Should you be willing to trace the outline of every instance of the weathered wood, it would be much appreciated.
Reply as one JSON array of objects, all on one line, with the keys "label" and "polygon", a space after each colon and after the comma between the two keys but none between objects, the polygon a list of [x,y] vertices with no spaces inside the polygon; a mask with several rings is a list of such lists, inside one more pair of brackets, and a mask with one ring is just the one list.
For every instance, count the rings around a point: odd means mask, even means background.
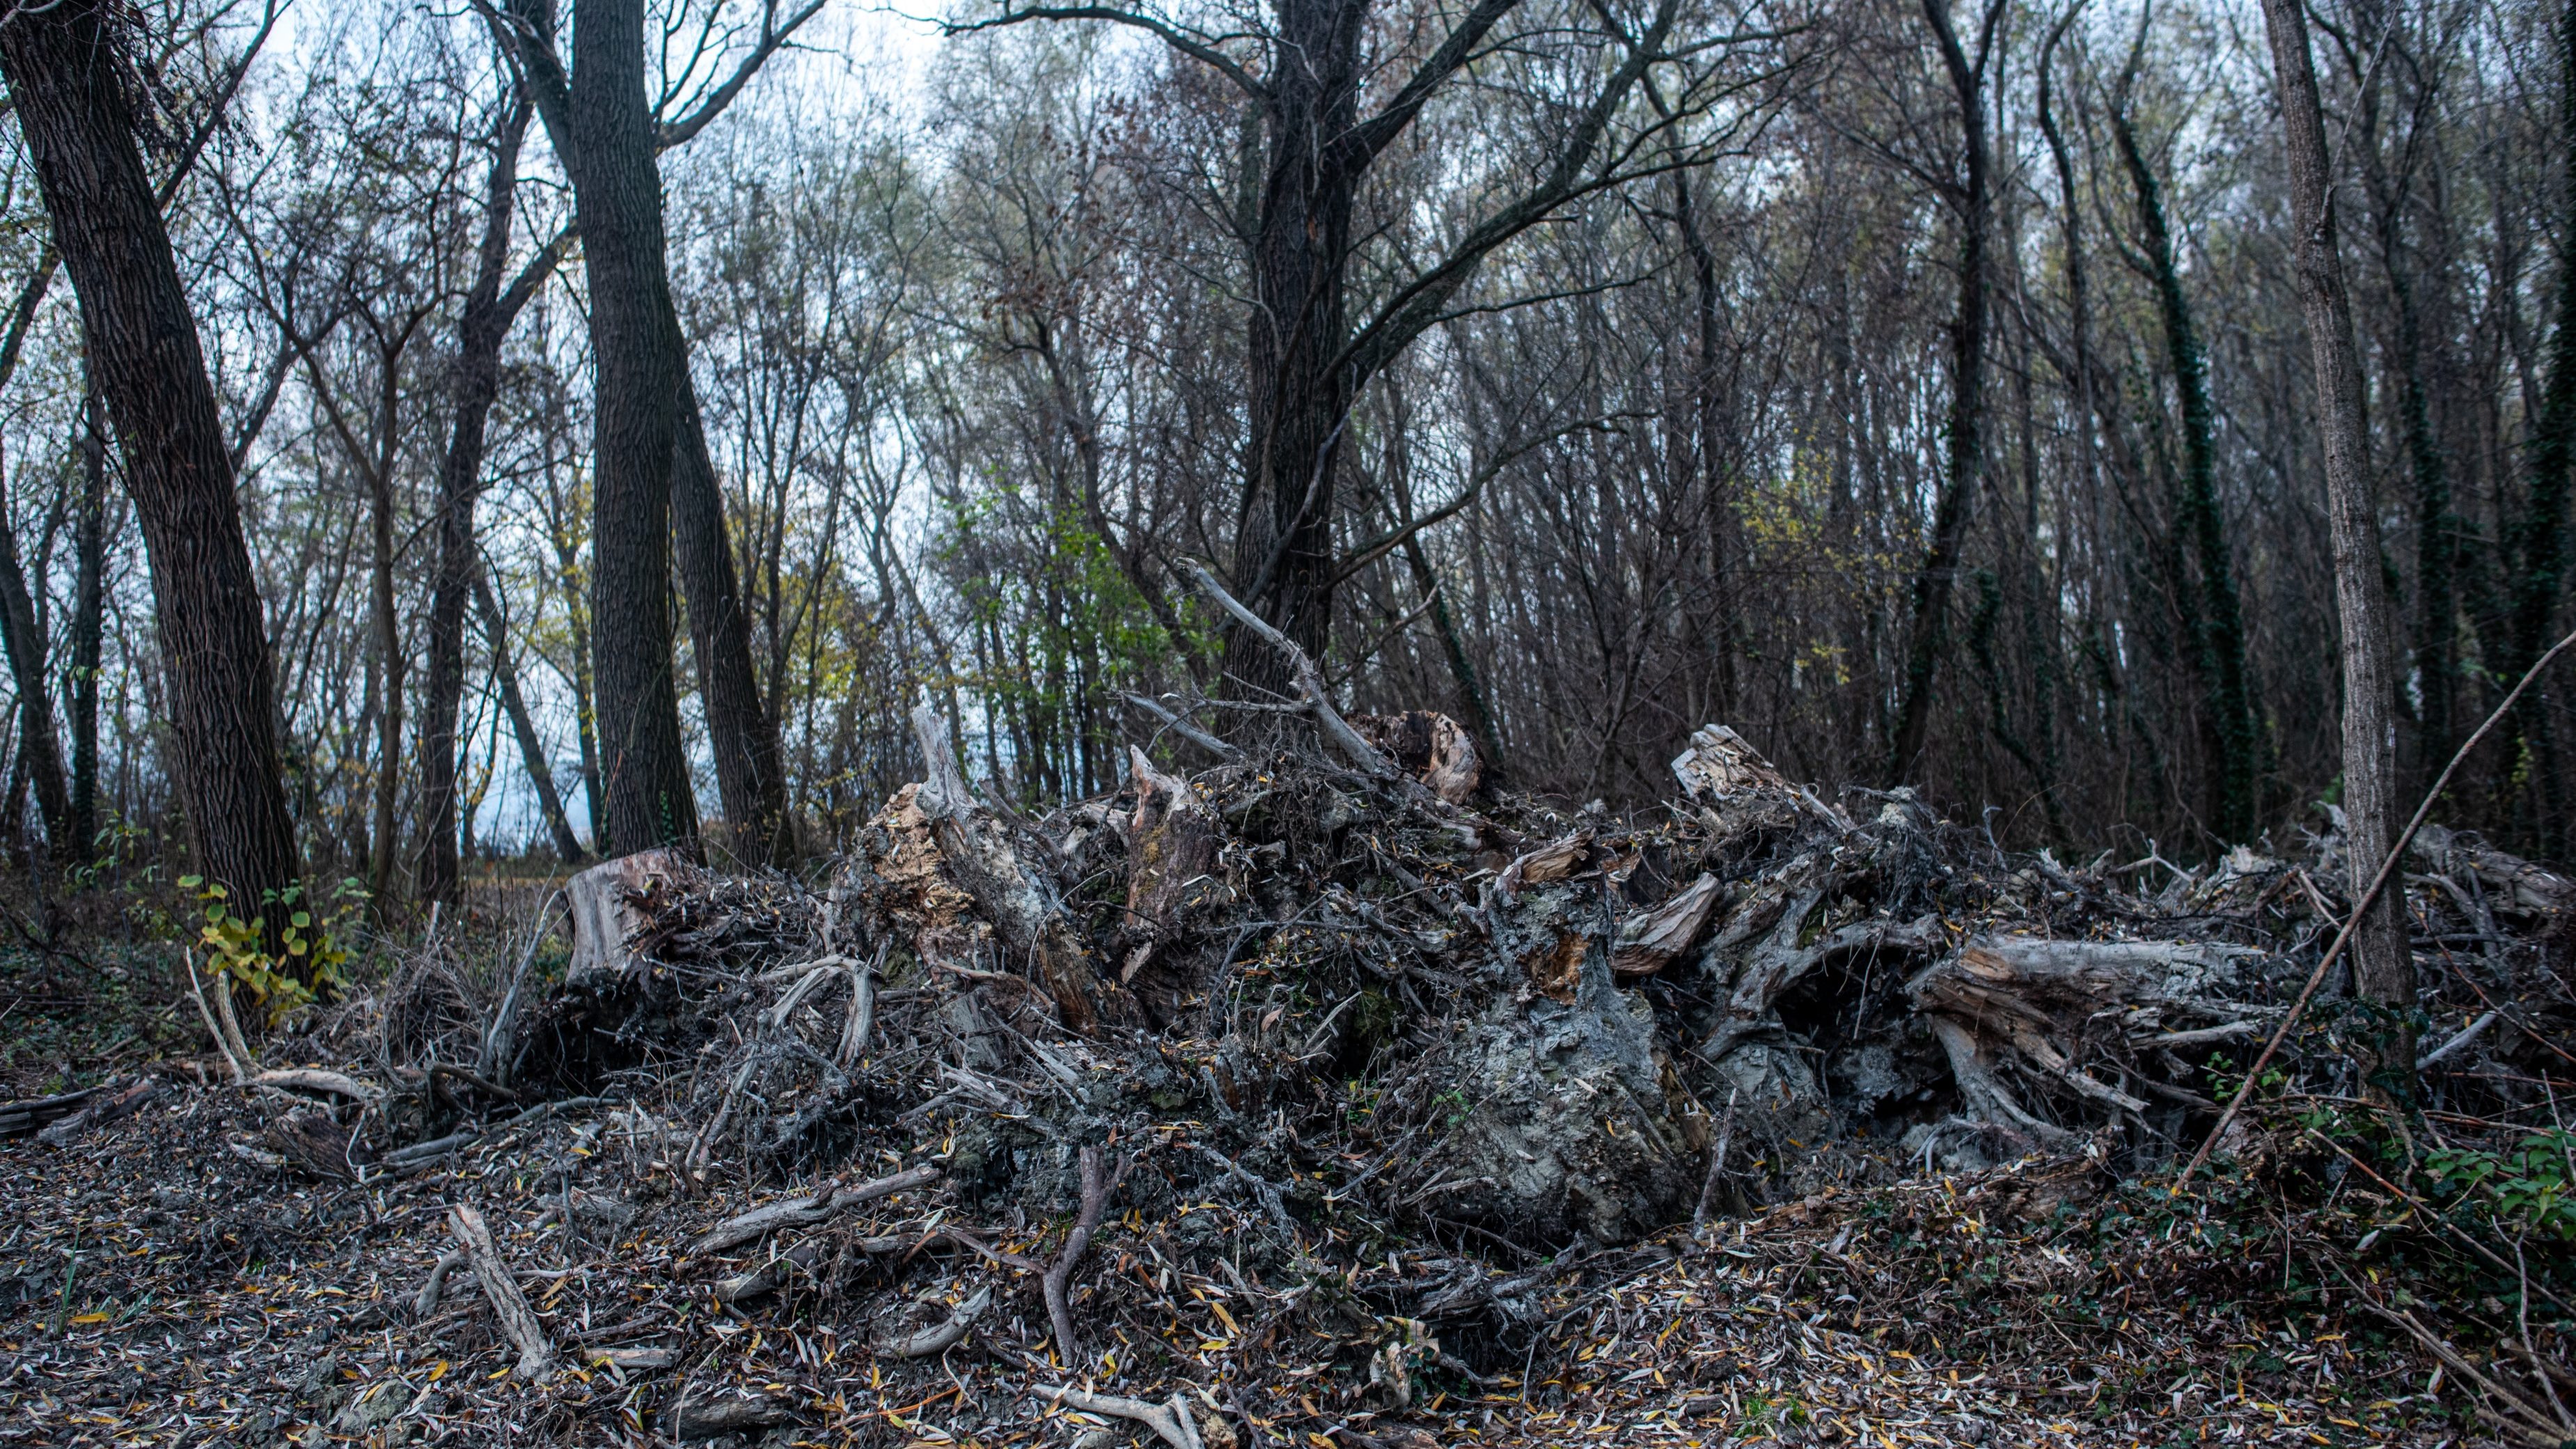
[{"label": "weathered wood", "polygon": [[830,1185],[810,1196],[773,1203],[730,1218],[702,1235],[690,1248],[690,1256],[701,1257],[751,1241],[774,1229],[815,1225],[844,1209],[938,1180],[942,1173],[938,1167],[925,1164],[851,1187]]},{"label": "weathered wood", "polygon": [[552,1372],[556,1356],[544,1329],[510,1271],[480,1213],[468,1204],[455,1204],[450,1209],[450,1226],[475,1273],[484,1297],[507,1336],[521,1352],[515,1371],[529,1382],[541,1381]]},{"label": "weathered wood", "polygon": [[64,1145],[93,1129],[137,1112],[162,1091],[162,1082],[148,1076],[92,1097],[78,1110],[55,1121],[36,1133],[38,1140],[48,1145]]},{"label": "weathered wood", "polygon": [[568,986],[621,975],[634,964],[625,942],[640,920],[631,901],[671,878],[683,864],[678,854],[668,849],[651,849],[602,862],[574,875],[566,886],[574,942],[564,977]]},{"label": "weathered wood", "polygon": [[361,1102],[375,1101],[385,1095],[383,1088],[361,1082],[340,1072],[316,1068],[284,1068],[262,1071],[252,1079],[257,1085],[326,1093]]},{"label": "weathered wood", "polygon": [[[1127,925],[1149,934],[1146,949],[1165,937],[1175,925],[1192,883],[1205,878],[1214,868],[1221,839],[1214,816],[1186,780],[1157,772],[1140,749],[1130,747],[1130,765],[1137,798],[1126,832],[1130,870],[1127,910]],[[1131,979],[1145,957],[1142,948],[1130,959],[1121,979]]]},{"label": "weathered wood", "polygon": [[1354,730],[1408,774],[1449,805],[1462,805],[1481,787],[1486,767],[1473,737],[1456,720],[1434,711],[1414,710],[1392,715],[1352,715],[1349,720]]},{"label": "weathered wood", "polygon": [[31,1135],[59,1120],[72,1115],[97,1095],[99,1089],[94,1087],[58,1095],[0,1103],[0,1141]]},{"label": "weathered wood", "polygon": [[1119,1396],[1096,1394],[1064,1386],[1041,1386],[1039,1391],[1067,1407],[1081,1412],[1125,1418],[1147,1426],[1172,1449],[1204,1449],[1185,1398],[1177,1391],[1168,1403],[1162,1404]]},{"label": "weathered wood", "polygon": [[954,1308],[942,1322],[895,1341],[888,1347],[898,1357],[911,1358],[930,1357],[946,1351],[965,1338],[978,1318],[990,1307],[993,1295],[992,1287],[988,1283]]},{"label": "weathered wood", "polygon": [[1707,927],[1724,893],[1718,878],[1703,872],[1693,883],[1663,905],[1630,915],[1622,924],[1615,943],[1611,963],[1614,977],[1633,981],[1653,974],[1691,950]]},{"label": "weathered wood", "polygon": [[1005,950],[1034,963],[1066,1028],[1089,1035],[1103,1023],[1129,1024],[1141,1019],[1132,997],[1119,984],[1102,979],[1083,938],[1050,888],[1021,863],[1006,827],[968,788],[949,748],[947,724],[926,702],[912,711],[912,724],[930,775],[914,799],[928,823],[948,873],[978,906]]},{"label": "weathered wood", "polygon": [[1115,1190],[1127,1171],[1128,1163],[1123,1158],[1115,1176],[1105,1177],[1099,1148],[1085,1145],[1079,1152],[1080,1200],[1077,1218],[1056,1261],[1043,1276],[1042,1289],[1062,1361],[1069,1366],[1080,1363],[1078,1340],[1070,1314],[1069,1293],[1072,1274],[1085,1252]]}]

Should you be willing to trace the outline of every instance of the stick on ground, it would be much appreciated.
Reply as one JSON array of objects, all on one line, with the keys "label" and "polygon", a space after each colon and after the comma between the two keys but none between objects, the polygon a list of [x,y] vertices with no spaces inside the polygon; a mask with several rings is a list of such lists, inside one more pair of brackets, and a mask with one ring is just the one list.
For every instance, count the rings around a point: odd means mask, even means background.
[{"label": "stick on ground", "polygon": [[550,1374],[554,1365],[554,1351],[544,1329],[503,1259],[491,1234],[479,1212],[463,1203],[451,1206],[450,1225],[475,1273],[483,1294],[509,1339],[522,1351],[516,1370],[522,1378],[535,1383]]},{"label": "stick on ground", "polygon": [[1042,1278],[1043,1291],[1062,1361],[1070,1368],[1081,1360],[1078,1343],[1069,1308],[1069,1287],[1073,1273],[1103,1215],[1112,1193],[1127,1171],[1128,1161],[1123,1158],[1115,1176],[1104,1180],[1100,1151],[1087,1145],[1080,1150],[1081,1201],[1077,1219],[1060,1255]]}]

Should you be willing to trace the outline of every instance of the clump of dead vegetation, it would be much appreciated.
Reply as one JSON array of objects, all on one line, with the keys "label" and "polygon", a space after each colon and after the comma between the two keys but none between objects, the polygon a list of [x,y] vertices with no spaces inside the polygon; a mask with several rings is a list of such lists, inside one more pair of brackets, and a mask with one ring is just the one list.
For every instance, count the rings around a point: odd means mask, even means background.
[{"label": "clump of dead vegetation", "polygon": [[1028,819],[961,778],[934,712],[916,715],[931,776],[888,801],[847,856],[815,876],[723,875],[659,854],[601,865],[502,932],[432,939],[371,997],[253,1051],[215,1018],[201,1086],[157,1079],[64,1104],[11,1187],[21,1420],[61,1437],[192,1364],[170,1414],[197,1443],[533,1436],[564,1442],[789,1438],[1237,1445],[1708,1439],[2133,1442],[2142,1437],[2566,1438],[2571,1155],[2554,1096],[2568,1069],[2570,882],[2463,837],[2422,832],[2402,881],[2426,973],[2422,1103],[2402,1115],[2375,1103],[2355,1064],[2389,1032],[2328,980],[2202,1181],[2167,1191],[2348,912],[2335,833],[2206,865],[2008,854],[1908,793],[1802,786],[1721,725],[1693,736],[1664,807],[1621,816],[1489,791],[1465,733],[1439,716],[1343,719],[1301,667],[1300,732],[1258,757],[1197,731],[1190,701],[1159,707],[1209,766],[1187,774],[1136,750],[1125,789]]}]

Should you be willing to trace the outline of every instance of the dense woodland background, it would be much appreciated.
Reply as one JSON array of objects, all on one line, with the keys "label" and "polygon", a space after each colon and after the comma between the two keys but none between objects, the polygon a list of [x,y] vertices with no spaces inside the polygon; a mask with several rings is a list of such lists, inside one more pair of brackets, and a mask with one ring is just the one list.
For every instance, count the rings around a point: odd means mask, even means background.
[{"label": "dense woodland background", "polygon": [[[1187,752],[1154,714],[1272,686],[1175,573],[1193,557],[1317,651],[1349,708],[1445,710],[1481,738],[1515,787],[1620,805],[1665,794],[1667,762],[1699,723],[1730,722],[1793,775],[1834,785],[1912,783],[2009,845],[2206,858],[2230,843],[2319,827],[2338,790],[2338,638],[2318,426],[2263,18],[2245,4],[1985,0],[1507,0],[948,12],[949,33],[863,9],[691,0],[644,13],[644,89],[688,387],[596,363],[593,338],[633,299],[574,224],[573,184],[546,111],[552,46],[580,63],[579,17],[523,0],[492,9],[151,0],[103,9],[222,412],[274,670],[277,737],[301,869],[410,903],[456,892],[445,840],[468,862],[596,850],[620,743],[601,734],[600,684],[675,691],[694,806],[715,848],[779,862],[832,849],[920,767],[903,714],[925,691],[953,706],[970,770],[1030,804],[1112,788],[1133,739]],[[2569,438],[2576,435],[2570,10],[2472,0],[2327,0],[2309,10],[2364,369],[2407,805],[2565,623]],[[152,572],[15,115],[0,142],[0,272],[16,289],[0,354],[0,609],[11,665],[5,822],[30,863],[186,856]],[[2544,859],[2576,848],[2576,680],[2537,691],[2466,765],[2440,815]],[[645,426],[675,439],[668,522],[613,472]],[[713,494],[689,483],[693,405]]]}]

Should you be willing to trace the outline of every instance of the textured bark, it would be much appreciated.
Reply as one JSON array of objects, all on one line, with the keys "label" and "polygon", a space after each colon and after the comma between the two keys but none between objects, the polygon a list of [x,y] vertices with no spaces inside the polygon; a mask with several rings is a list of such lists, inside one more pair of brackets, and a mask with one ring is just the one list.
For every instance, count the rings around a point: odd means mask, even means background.
[{"label": "textured bark", "polygon": [[700,825],[681,733],[674,673],[670,540],[674,415],[684,361],[665,261],[665,230],[646,73],[642,0],[578,0],[573,20],[568,122],[575,143],[568,157],[589,285],[589,325],[596,367],[591,608],[597,723],[606,818],[598,838],[602,854],[672,844],[694,852]]},{"label": "textured bark", "polygon": [[2114,110],[2111,121],[2117,146],[2132,183],[2180,405],[2185,458],[2178,510],[2191,543],[2199,576],[2199,672],[2209,697],[2204,709],[2212,751],[2209,829],[2225,844],[2251,839],[2259,805],[2260,735],[2250,687],[2245,630],[2215,478],[2215,412],[2209,393],[2206,365],[2180,272],[2160,186],[2125,112]]},{"label": "textured bark", "polygon": [[753,667],[747,614],[727,536],[722,495],[713,468],[694,387],[681,369],[676,449],[672,479],[674,539],[720,795],[731,832],[730,849],[746,863],[785,866],[796,856],[791,823],[786,813],[784,777],[775,717],[765,705]]},{"label": "textured bark", "polygon": [[[481,572],[473,515],[481,492],[488,415],[499,390],[499,352],[517,312],[543,279],[535,264],[504,292],[521,144],[531,117],[528,103],[515,99],[499,128],[486,183],[484,215],[475,272],[463,305],[455,369],[452,427],[440,474],[440,497],[419,742],[422,840],[417,889],[423,901],[458,902],[458,719],[463,698],[465,614]],[[550,274],[557,250],[550,248],[539,257]]]},{"label": "textured bark", "polygon": [[118,436],[151,565],[175,748],[170,755],[202,872],[230,887],[237,910],[256,913],[264,894],[293,884],[297,852],[279,769],[276,705],[261,606],[233,493],[234,471],[194,323],[154,195],[137,149],[105,0],[63,0],[52,7],[22,9],[0,31],[0,58],[54,226],[55,242],[80,298],[87,355]]},{"label": "textured bark", "polygon": [[80,448],[82,493],[74,521],[75,580],[65,688],[70,740],[69,812],[73,848],[86,853],[97,837],[98,723],[105,606],[104,589],[106,538],[105,417],[94,385],[85,397]]},{"label": "textured bark", "polygon": [[[2376,517],[2372,506],[2360,367],[2336,238],[2330,165],[2305,21],[2299,0],[2263,0],[2287,140],[2297,279],[2310,336],[2323,441],[2341,639],[2343,784],[2351,894],[2359,900],[2390,850],[2396,831],[2393,695],[2387,656],[2393,618],[2385,587]],[[2355,983],[2361,994],[2388,1008],[2385,1048],[2377,1053],[2375,1079],[2385,1091],[2411,1096],[2415,1058],[2411,1013],[2415,1003],[2413,961],[2399,893],[2384,893],[2372,904],[2353,938]]]},{"label": "textured bark", "polygon": [[19,747],[52,853],[58,860],[76,857],[78,835],[71,822],[69,798],[47,675],[47,641],[40,626],[17,547],[15,535],[0,511],[0,646],[4,646],[19,705]]},{"label": "textured bark", "polygon": [[1987,254],[1991,224],[1990,161],[1983,87],[1988,54],[2003,5],[1991,0],[1972,60],[1951,23],[1946,0],[1923,0],[1923,7],[1958,102],[1962,127],[1960,168],[1950,187],[1957,234],[1958,303],[1950,328],[1952,389],[1945,428],[1944,474],[1935,504],[1930,540],[1910,590],[1906,661],[1888,765],[1890,782],[1905,780],[1914,770],[1926,737],[1935,677],[1947,640],[1947,612],[1983,469],[1989,285]]}]

